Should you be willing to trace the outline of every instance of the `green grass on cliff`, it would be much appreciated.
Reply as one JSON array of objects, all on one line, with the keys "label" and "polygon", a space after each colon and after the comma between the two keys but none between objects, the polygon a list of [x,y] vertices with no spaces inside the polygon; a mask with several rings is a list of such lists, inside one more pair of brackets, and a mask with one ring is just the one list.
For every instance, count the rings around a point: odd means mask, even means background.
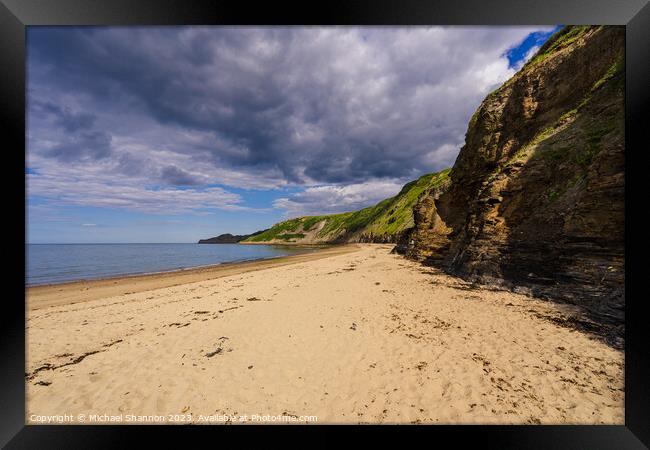
[{"label": "green grass on cliff", "polygon": [[448,180],[451,169],[446,169],[440,172],[425,175],[416,180],[406,184],[396,196],[384,200],[373,206],[357,211],[338,214],[300,217],[277,223],[265,232],[247,239],[243,242],[263,242],[280,239],[287,240],[304,237],[304,233],[311,231],[321,223],[322,227],[316,234],[316,238],[322,241],[334,241],[350,234],[360,232],[364,234],[383,235],[393,235],[413,225],[413,208],[419,196],[427,189],[441,186],[444,182]]},{"label": "green grass on cliff", "polygon": [[289,241],[293,239],[296,239],[303,238],[305,235],[301,233],[288,233],[284,234],[280,234],[276,236],[276,239],[280,239],[282,240]]},{"label": "green grass on cliff", "polygon": [[579,39],[592,27],[590,26],[567,26],[556,33],[544,44],[530,61],[525,65],[529,67],[533,66],[543,61],[559,50],[567,47]]}]

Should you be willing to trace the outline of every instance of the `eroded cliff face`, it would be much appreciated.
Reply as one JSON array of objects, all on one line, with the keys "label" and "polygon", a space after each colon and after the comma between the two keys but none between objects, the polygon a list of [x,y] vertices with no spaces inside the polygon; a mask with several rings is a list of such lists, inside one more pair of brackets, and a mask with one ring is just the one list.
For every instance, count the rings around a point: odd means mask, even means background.
[{"label": "eroded cliff face", "polygon": [[624,27],[567,27],[548,41],[531,61],[499,89],[488,95],[470,121],[464,144],[451,173],[449,185],[424,192],[414,210],[415,227],[396,247],[414,259],[436,264],[471,281],[516,287],[538,295],[566,300],[582,306],[600,321],[621,322],[623,318],[624,290]]},{"label": "eroded cliff face", "polygon": [[437,211],[436,204],[439,200],[441,195],[448,190],[452,180],[448,179],[444,184],[424,191],[413,209],[414,227],[400,236],[395,247],[395,252],[404,254],[409,258],[430,264],[442,262],[449,251],[450,240],[448,236],[453,230],[443,221]]}]

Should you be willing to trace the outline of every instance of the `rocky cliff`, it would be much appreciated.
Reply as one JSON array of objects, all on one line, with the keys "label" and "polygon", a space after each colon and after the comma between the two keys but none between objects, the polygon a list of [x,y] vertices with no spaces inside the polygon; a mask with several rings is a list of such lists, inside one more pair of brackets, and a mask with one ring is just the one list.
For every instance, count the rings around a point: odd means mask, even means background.
[{"label": "rocky cliff", "polygon": [[441,267],[468,280],[524,289],[534,294],[569,301],[581,306],[600,322],[623,320],[624,299],[624,28],[609,26],[566,27],[552,37],[522,69],[484,100],[470,121],[465,141],[450,175],[450,182],[425,191],[414,208],[414,227],[400,239],[397,250],[412,258]]}]

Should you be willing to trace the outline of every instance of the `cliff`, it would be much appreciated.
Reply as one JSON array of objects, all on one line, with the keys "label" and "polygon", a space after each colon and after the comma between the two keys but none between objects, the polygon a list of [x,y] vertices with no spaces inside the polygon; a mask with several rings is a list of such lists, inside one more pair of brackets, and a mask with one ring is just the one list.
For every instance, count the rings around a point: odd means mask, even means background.
[{"label": "cliff", "polygon": [[262,233],[242,241],[242,243],[327,244],[349,242],[372,242],[393,243],[397,241],[402,234],[414,226],[413,208],[423,191],[448,183],[449,168],[438,173],[425,175],[416,180],[406,184],[396,196],[384,200],[373,206],[357,211],[338,214],[300,217],[278,223]]},{"label": "cliff", "polygon": [[414,227],[402,235],[397,250],[412,258],[441,267],[468,280],[525,290],[536,295],[568,301],[579,305],[600,322],[620,323],[623,319],[624,299],[624,28],[611,26],[578,26],[565,28],[553,36],[521,70],[484,100],[470,121],[465,140],[446,184],[425,190],[414,208]]}]

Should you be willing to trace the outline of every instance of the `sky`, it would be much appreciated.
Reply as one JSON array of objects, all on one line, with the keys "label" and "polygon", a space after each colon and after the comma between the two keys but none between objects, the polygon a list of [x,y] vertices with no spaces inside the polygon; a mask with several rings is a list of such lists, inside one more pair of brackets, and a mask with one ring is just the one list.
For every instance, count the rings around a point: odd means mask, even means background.
[{"label": "sky", "polygon": [[551,26],[498,27],[27,27],[27,136],[26,167],[27,241],[33,243],[191,242],[223,233],[244,234],[263,229],[290,217],[351,211],[372,205],[399,192],[402,185],[422,175],[451,167],[464,141],[468,120],[485,96],[513,75],[559,27]]}]

